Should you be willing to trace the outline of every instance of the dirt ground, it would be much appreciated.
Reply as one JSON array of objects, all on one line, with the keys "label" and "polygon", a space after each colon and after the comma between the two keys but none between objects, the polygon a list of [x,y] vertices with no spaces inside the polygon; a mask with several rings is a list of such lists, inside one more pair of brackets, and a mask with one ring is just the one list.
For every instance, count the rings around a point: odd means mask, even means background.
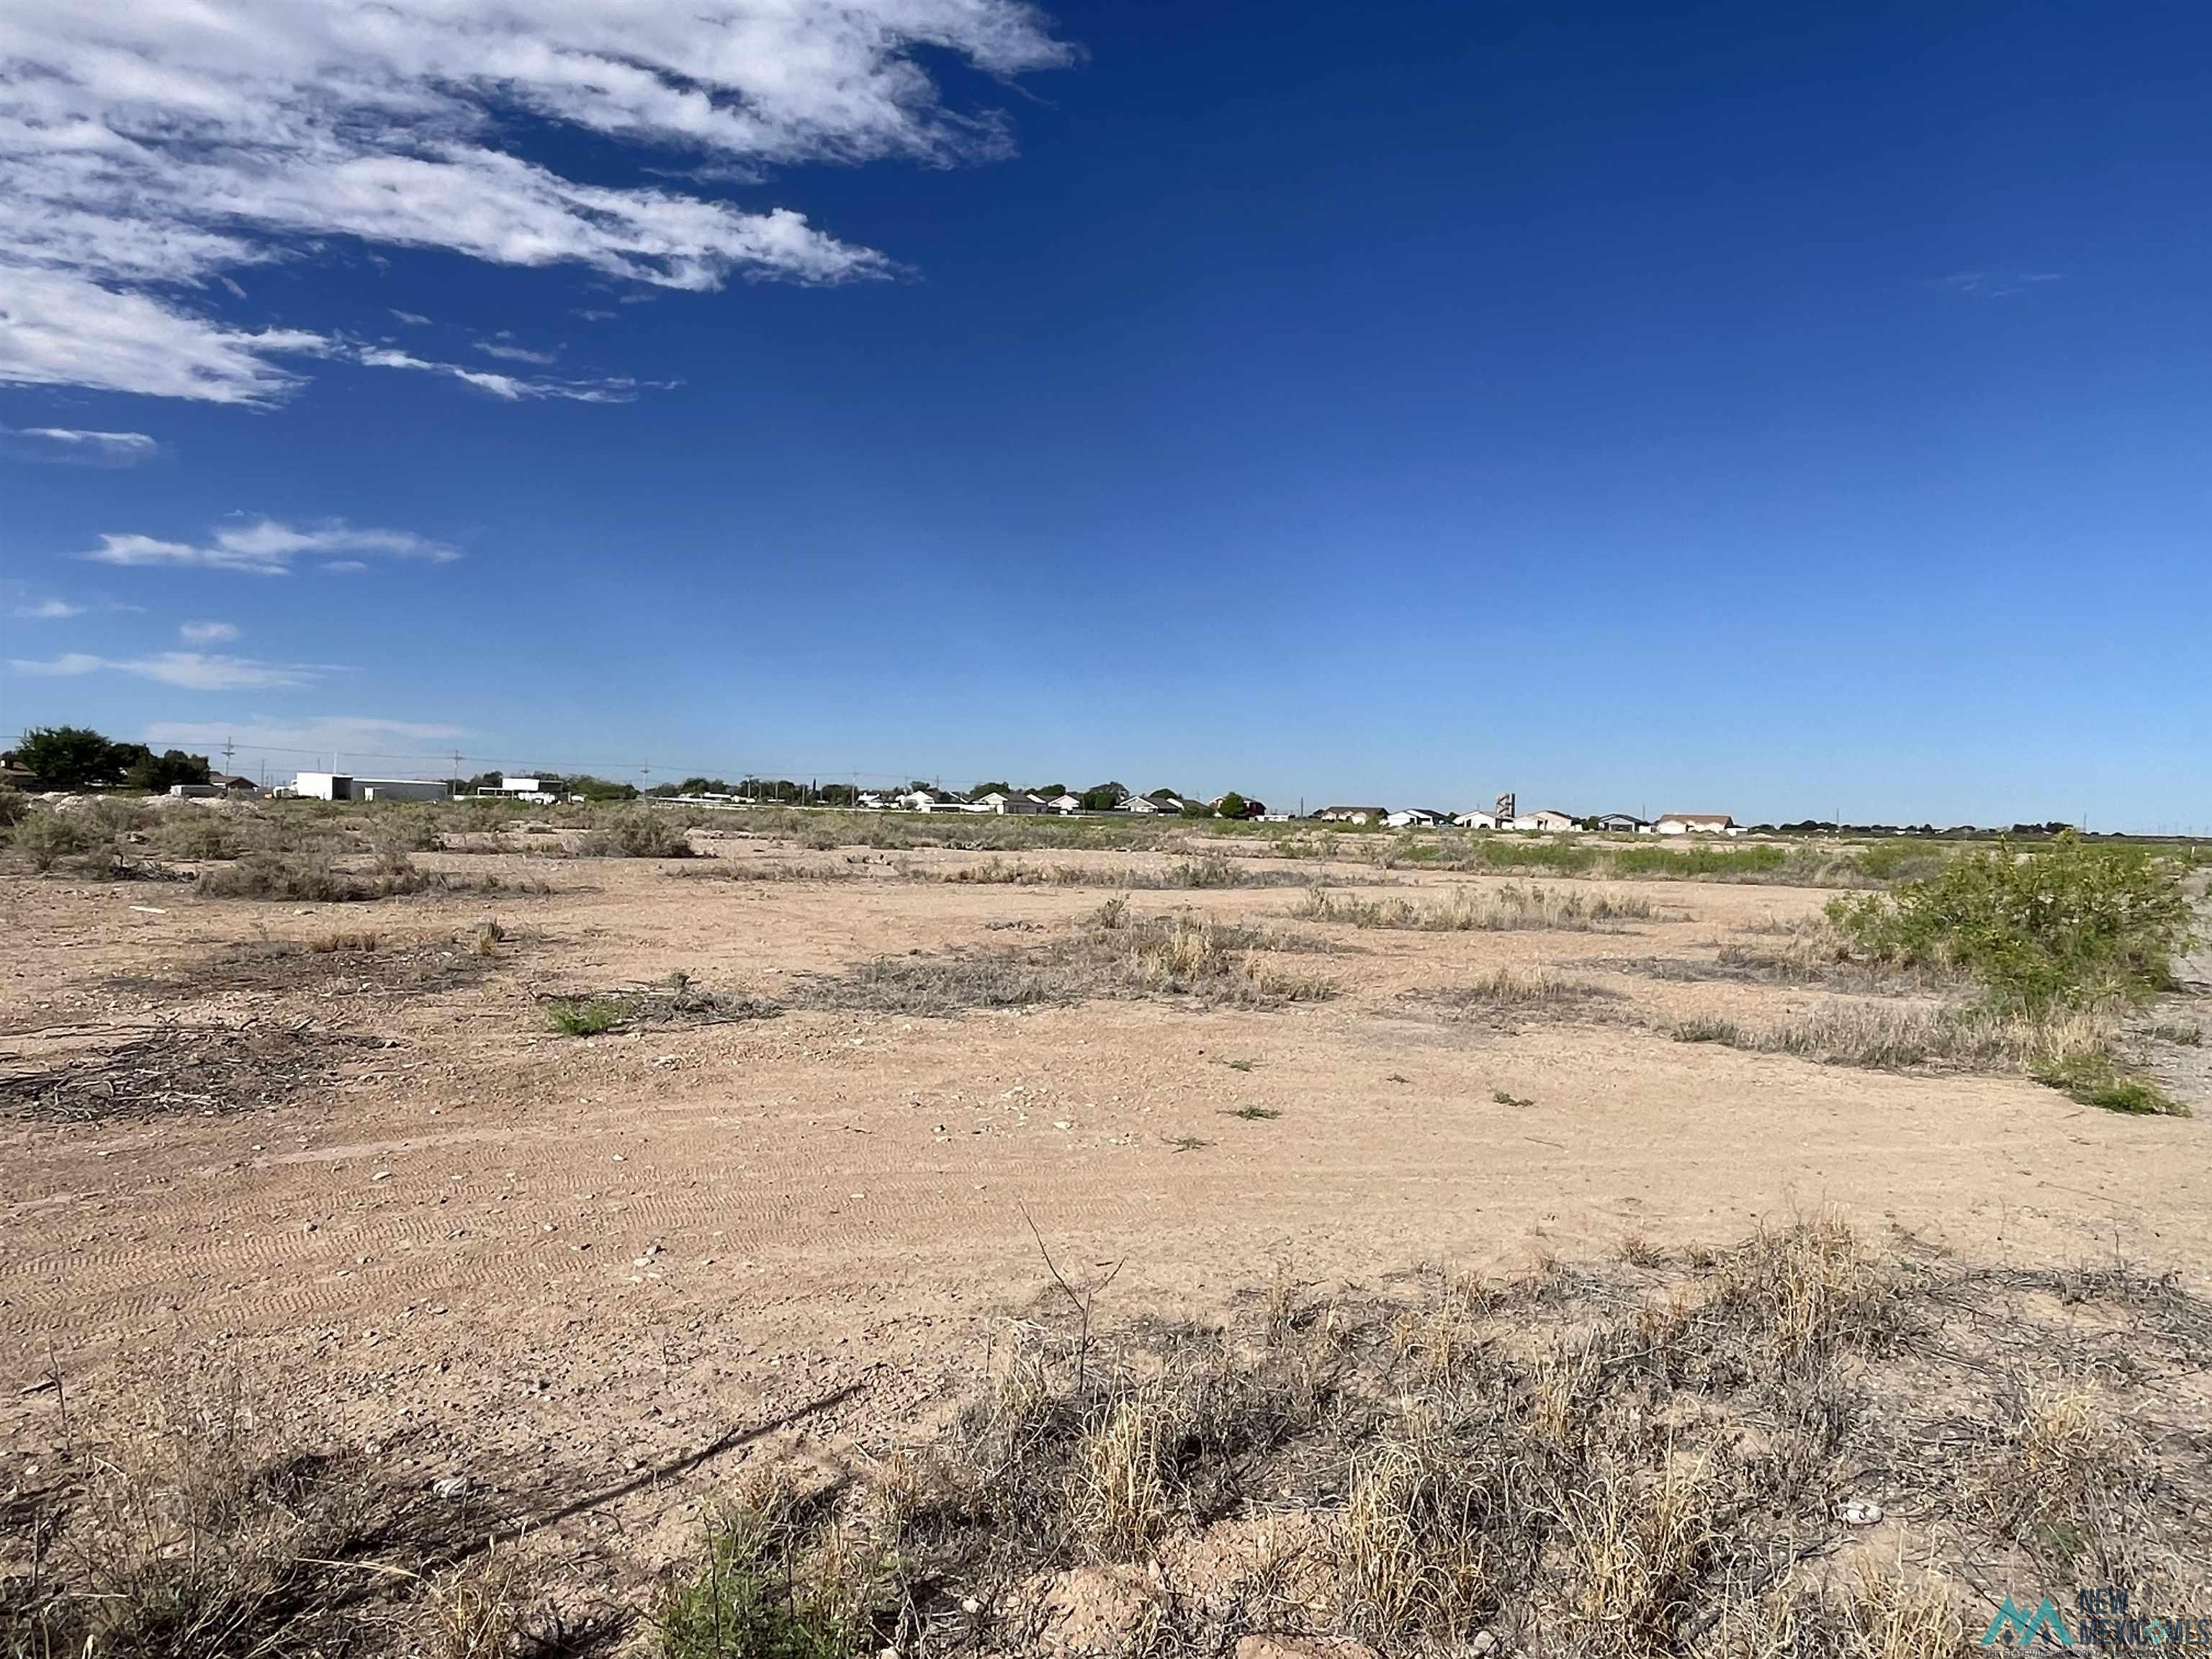
[{"label": "dirt ground", "polygon": [[[0,1074],[78,1069],[69,1092],[0,1105],[0,1447],[13,1480],[80,1421],[182,1369],[235,1367],[276,1399],[341,1423],[425,1484],[455,1473],[561,1525],[610,1583],[667,1547],[740,1460],[768,1444],[830,1460],[880,1454],[933,1420],[975,1375],[992,1316],[1036,1306],[1050,1289],[1039,1239],[1072,1279],[1126,1263],[1100,1307],[1113,1317],[1213,1312],[1285,1272],[1320,1285],[1376,1285],[1427,1261],[1486,1267],[1611,1254],[1626,1235],[1721,1245],[1768,1221],[1834,1206],[1870,1237],[1894,1229],[1976,1262],[2045,1266],[2124,1261],[2212,1291],[2210,1121],[2108,1115],[2020,1078],[1875,1073],[1672,1040],[1678,1019],[1772,1020],[1830,994],[1801,986],[1656,977],[1638,963],[1711,961],[1717,944],[1816,911],[1827,895],[1790,887],[1670,882],[1607,884],[1659,909],[1613,932],[1410,933],[1295,921],[1296,886],[1133,892],[1139,917],[1187,907],[1331,945],[1285,960],[1335,983],[1334,999],[1267,1011],[1130,998],[929,1018],[789,1006],[771,1018],[656,1023],[580,1039],[550,1029],[539,994],[614,990],[680,973],[715,995],[787,1001],[794,986],[881,957],[1019,949],[1075,929],[1112,887],[945,883],[972,854],[815,852],[738,837],[703,838],[702,851],[775,879],[717,880],[707,862],[424,854],[422,866],[551,890],[422,895],[345,906],[204,899],[185,884],[0,878]],[[1553,968],[1617,994],[1567,1018],[1451,1019],[1423,994],[1501,968]],[[1490,878],[1340,866],[1342,889],[1426,899]],[[1164,854],[1042,853],[1029,863],[1164,869]],[[306,950],[335,930],[374,930],[375,949]]]}]

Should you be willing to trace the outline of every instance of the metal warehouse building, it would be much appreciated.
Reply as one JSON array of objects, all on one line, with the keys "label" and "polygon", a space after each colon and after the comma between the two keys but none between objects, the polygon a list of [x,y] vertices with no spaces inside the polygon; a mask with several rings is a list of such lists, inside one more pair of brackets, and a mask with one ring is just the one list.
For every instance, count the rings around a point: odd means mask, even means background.
[{"label": "metal warehouse building", "polygon": [[294,791],[298,797],[331,801],[355,800],[373,801],[444,801],[450,797],[450,787],[445,781],[372,778],[329,773],[298,773]]}]

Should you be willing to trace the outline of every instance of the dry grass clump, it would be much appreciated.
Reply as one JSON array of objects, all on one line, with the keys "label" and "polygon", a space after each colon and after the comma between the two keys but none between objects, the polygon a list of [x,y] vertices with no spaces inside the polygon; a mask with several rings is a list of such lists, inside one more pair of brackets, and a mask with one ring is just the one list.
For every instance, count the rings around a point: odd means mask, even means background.
[{"label": "dry grass clump", "polygon": [[1514,884],[1487,891],[1461,887],[1441,903],[1424,903],[1401,897],[1373,900],[1311,888],[1296,915],[1305,920],[1340,922],[1362,927],[1447,932],[1539,930],[1617,933],[1625,921],[1652,919],[1657,913],[1653,903],[1635,895],[1602,892],[1591,896],[1569,890]]},{"label": "dry grass clump", "polygon": [[325,851],[295,852],[254,851],[224,866],[202,873],[198,890],[208,896],[304,902],[353,902],[422,891],[439,884],[436,877],[418,868],[404,853],[385,854],[367,871],[342,870]]},{"label": "dry grass clump", "polygon": [[672,877],[735,882],[773,884],[852,879],[855,872],[845,866],[807,865],[787,861],[769,863],[708,857],[682,869],[667,872]]},{"label": "dry grass clump", "polygon": [[1905,1285],[1894,1265],[1877,1264],[1846,1222],[1832,1213],[1778,1231],[1761,1228],[1747,1241],[1720,1257],[1709,1311],[1748,1337],[1766,1363],[1789,1372],[1823,1364],[1847,1348],[1872,1352],[1896,1339],[1903,1328]]},{"label": "dry grass clump", "polygon": [[2100,1050],[2110,1028],[2101,1017],[2086,1011],[2057,1011],[2040,1016],[2000,1013],[1978,1006],[1838,1000],[1821,1003],[1778,1024],[1750,1028],[1731,1021],[1691,1019],[1676,1024],[1671,1033],[1679,1042],[1717,1043],[1759,1053],[1788,1054],[1826,1064],[1893,1070],[1922,1068],[2015,1070],[2049,1064],[2065,1055]]},{"label": "dry grass clump", "polygon": [[492,1628],[520,1634],[520,1579],[506,1571],[434,1576],[433,1559],[452,1542],[411,1524],[413,1499],[392,1487],[366,1457],[301,1441],[277,1413],[248,1400],[236,1378],[172,1385],[137,1418],[93,1447],[70,1446],[47,1462],[46,1520],[25,1538],[29,1579],[0,1588],[9,1654],[29,1659],[68,1654],[112,1659],[250,1659],[261,1655],[410,1650],[453,1659],[510,1651],[468,1642]]},{"label": "dry grass clump", "polygon": [[1589,1010],[1593,1005],[1619,1000],[1618,994],[1592,982],[1542,969],[1528,972],[1502,967],[1460,984],[1418,989],[1407,994],[1407,1000],[1431,1006],[1449,1018],[1481,1019],[1517,1016],[1571,1018]]},{"label": "dry grass clump", "polygon": [[378,948],[379,935],[371,930],[333,930],[309,936],[306,949],[312,954],[325,955],[343,952],[372,953]]},{"label": "dry grass clump", "polygon": [[680,969],[658,983],[599,992],[538,994],[536,1000],[550,1030],[562,1036],[590,1036],[650,1024],[714,1025],[775,1018],[782,1010],[773,1001],[745,996],[726,995],[707,991]]},{"label": "dry grass clump", "polygon": [[1164,866],[1042,865],[1005,860],[994,854],[979,864],[935,872],[902,860],[900,872],[914,879],[933,879],[950,884],[1097,887],[1126,890],[1201,890],[1304,884],[1311,879],[1297,872],[1256,866],[1215,854],[1190,857]]},{"label": "dry grass clump", "polygon": [[944,1017],[977,1008],[1017,1008],[1103,998],[1170,995],[1206,1004],[1264,1008],[1328,999],[1337,989],[1328,980],[1283,969],[1266,958],[1272,951],[1299,949],[1301,943],[1187,912],[1140,918],[1124,897],[1108,901],[1076,933],[1026,950],[994,950],[879,958],[835,976],[816,976],[799,982],[793,998],[798,1006]]},{"label": "dry grass clump", "polygon": [[1638,1656],[1666,1651],[1678,1644],[1696,1605],[1717,1542],[1717,1496],[1707,1462],[1668,1443],[1656,1468],[1605,1468],[1589,1485],[1569,1491],[1562,1518],[1570,1565],[1565,1572],[1568,1625],[1577,1651],[1596,1655]]},{"label": "dry grass clump", "polygon": [[[1887,1258],[1827,1217],[1763,1231],[1731,1250],[1668,1254],[1684,1265],[1655,1305],[1646,1273],[1547,1259],[1517,1281],[1431,1274],[1389,1295],[1344,1292],[1320,1303],[1281,1274],[1234,1328],[1146,1320],[1101,1331],[1092,1315],[1112,1276],[1077,1289],[1046,1263],[1066,1306],[996,1328],[968,1404],[928,1444],[886,1451],[849,1481],[756,1470],[702,1522],[696,1547],[661,1573],[639,1632],[657,1659],[840,1659],[877,1651],[1224,1655],[1249,1636],[1323,1649],[1352,1639],[1393,1659],[1456,1652],[1590,1655],[1599,1659],[1959,1659],[1983,1618],[1954,1581],[2009,1553],[2030,1582],[2129,1585],[2143,1607],[2187,1607],[2202,1588],[2200,1520],[2212,1483],[2188,1410],[2191,1333],[2212,1329],[2212,1309],[2118,1267],[2079,1278],[2079,1294],[2164,1311],[2137,1322],[2084,1322],[2049,1304],[2055,1279]],[[41,1492],[58,1518],[5,1541],[33,1577],[0,1585],[0,1609],[46,1643],[26,1656],[386,1652],[472,1659],[532,1652],[547,1619],[531,1572],[499,1550],[468,1559],[400,1524],[427,1500],[398,1498],[364,1462],[295,1454],[233,1404],[73,1460],[70,1487]],[[1925,1564],[1909,1576],[1859,1551],[1846,1494],[1907,1521]]]},{"label": "dry grass clump", "polygon": [[684,823],[675,817],[652,807],[632,807],[599,816],[596,825],[574,845],[574,855],[580,857],[662,859],[687,859],[696,856]]}]

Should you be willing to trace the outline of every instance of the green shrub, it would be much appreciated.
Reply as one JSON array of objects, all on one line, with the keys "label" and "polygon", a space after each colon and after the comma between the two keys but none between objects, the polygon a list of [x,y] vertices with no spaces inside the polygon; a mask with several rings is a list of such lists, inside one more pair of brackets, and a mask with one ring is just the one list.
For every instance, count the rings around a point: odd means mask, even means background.
[{"label": "green shrub", "polygon": [[1614,873],[1623,877],[1645,875],[1686,877],[1765,873],[1780,870],[1788,860],[1788,849],[1779,845],[1763,842],[1740,847],[1693,846],[1679,848],[1654,846],[1626,846],[1613,851],[1610,860]]},{"label": "green shrub", "polygon": [[64,860],[81,859],[94,854],[104,839],[112,841],[87,814],[35,810],[14,824],[9,842],[40,873],[49,872]]},{"label": "green shrub", "polygon": [[654,1618],[660,1659],[848,1659],[882,1646],[880,1629],[890,1602],[890,1559],[856,1536],[806,1514],[808,1507],[780,1485],[714,1516],[707,1522],[700,1559],[688,1572],[672,1572],[665,1582]]},{"label": "green shrub", "polygon": [[2069,1053],[2032,1073],[2036,1081],[2063,1092],[2080,1103],[2129,1115],[2191,1115],[2188,1107],[2168,1096],[2149,1078],[2121,1071],[2107,1052],[2098,1050]]},{"label": "green shrub", "polygon": [[239,856],[240,849],[235,826],[225,813],[204,809],[194,808],[168,813],[156,827],[153,841],[157,850],[165,857],[194,860],[230,860]]},{"label": "green shrub", "polygon": [[550,998],[544,1005],[548,1023],[557,1034],[571,1036],[591,1036],[611,1031],[624,1023],[629,1011],[621,1004],[609,998]]},{"label": "green shrub", "polygon": [[1956,966],[1981,979],[1999,1006],[2029,1011],[2118,1001],[2141,1002],[2172,985],[2173,957],[2191,939],[2192,914],[2178,875],[2136,847],[2087,844],[2069,832],[2042,851],[2023,856],[2007,845],[1955,856],[1934,877],[1905,884],[1890,895],[1831,902],[1828,917],[1862,948],[1880,959]]}]

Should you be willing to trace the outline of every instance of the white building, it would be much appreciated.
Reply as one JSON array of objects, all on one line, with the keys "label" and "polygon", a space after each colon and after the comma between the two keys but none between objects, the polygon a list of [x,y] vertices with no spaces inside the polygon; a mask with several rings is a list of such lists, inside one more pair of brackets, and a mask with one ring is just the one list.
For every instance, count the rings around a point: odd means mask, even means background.
[{"label": "white building", "polygon": [[1669,813],[1662,815],[1654,822],[1653,828],[1660,835],[1709,834],[1736,835],[1742,833],[1730,815],[1706,813]]},{"label": "white building", "polygon": [[293,792],[297,797],[330,801],[443,801],[450,799],[450,785],[441,781],[380,779],[335,773],[297,773]]}]

